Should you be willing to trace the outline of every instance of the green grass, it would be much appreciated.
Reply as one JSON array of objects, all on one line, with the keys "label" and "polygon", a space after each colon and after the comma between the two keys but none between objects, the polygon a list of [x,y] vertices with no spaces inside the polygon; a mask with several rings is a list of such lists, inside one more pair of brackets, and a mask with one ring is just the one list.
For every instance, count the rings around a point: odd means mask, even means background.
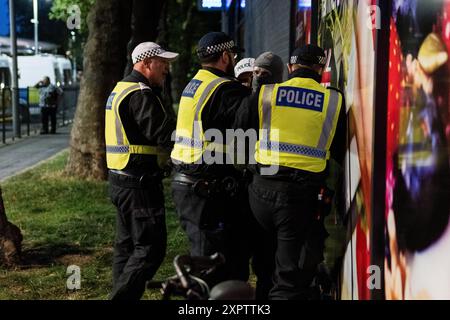
[{"label": "green grass", "polygon": [[[3,196],[8,219],[22,230],[23,238],[23,265],[13,270],[0,268],[0,299],[106,299],[111,289],[112,244],[114,239],[115,209],[108,197],[107,182],[85,181],[64,175],[63,170],[68,157],[66,151],[51,160],[29,171],[8,180],[2,184]],[[179,225],[170,196],[166,196],[166,207],[168,236],[167,256],[154,279],[163,279],[174,273],[172,262],[175,255],[188,252],[187,240]],[[81,267],[81,290],[73,292],[66,290],[66,269],[71,264]],[[144,299],[160,299],[159,290],[149,290],[144,295]],[[168,187],[166,183],[166,195]]]}]

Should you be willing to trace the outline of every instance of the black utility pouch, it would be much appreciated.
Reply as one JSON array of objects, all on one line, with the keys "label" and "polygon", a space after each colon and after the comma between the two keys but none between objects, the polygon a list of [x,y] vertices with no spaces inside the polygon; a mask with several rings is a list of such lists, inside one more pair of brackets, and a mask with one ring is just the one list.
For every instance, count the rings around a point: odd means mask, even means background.
[{"label": "black utility pouch", "polygon": [[204,198],[210,198],[212,195],[213,183],[203,179],[199,179],[201,180],[196,181],[192,186],[194,193],[198,196]]}]

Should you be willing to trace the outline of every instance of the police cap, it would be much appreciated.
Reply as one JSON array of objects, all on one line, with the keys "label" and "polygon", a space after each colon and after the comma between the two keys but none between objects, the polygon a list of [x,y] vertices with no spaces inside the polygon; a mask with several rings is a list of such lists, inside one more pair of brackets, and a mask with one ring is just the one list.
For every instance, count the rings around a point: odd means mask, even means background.
[{"label": "police cap", "polygon": [[205,35],[199,40],[197,52],[199,58],[205,58],[218,53],[222,53],[223,51],[228,50],[235,53],[242,52],[243,50],[237,47],[234,42],[232,38],[231,38],[226,34],[222,32],[210,32]]},{"label": "police cap", "polygon": [[143,42],[136,46],[132,53],[132,59],[133,65],[148,58],[154,57],[156,56],[168,60],[169,62],[173,61],[178,57],[178,53],[168,51],[164,49],[156,43],[152,42]]},{"label": "police cap", "polygon": [[296,48],[292,53],[290,57],[290,64],[295,64],[312,65],[316,64],[324,66],[326,63],[326,58],[325,53],[323,49],[317,46],[312,44],[308,44],[301,47]]}]

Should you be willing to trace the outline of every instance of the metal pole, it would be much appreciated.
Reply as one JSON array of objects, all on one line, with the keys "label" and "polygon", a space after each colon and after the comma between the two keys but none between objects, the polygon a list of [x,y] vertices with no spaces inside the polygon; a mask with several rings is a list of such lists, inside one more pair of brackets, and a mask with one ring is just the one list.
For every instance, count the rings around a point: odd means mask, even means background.
[{"label": "metal pole", "polygon": [[20,138],[21,136],[19,112],[18,82],[17,71],[17,43],[16,30],[15,7],[14,0],[9,0],[10,20],[10,30],[11,46],[12,68],[12,81],[11,86],[12,102],[13,124],[13,131],[14,137]]},{"label": "metal pole", "polygon": [[30,136],[30,112],[29,95],[29,87],[27,87],[27,103],[26,107],[27,121],[27,136]]},{"label": "metal pole", "polygon": [[2,141],[5,145],[6,141],[6,114],[5,110],[6,108],[6,104],[5,93],[8,88],[7,89],[6,87],[2,89]]},{"label": "metal pole", "polygon": [[77,77],[76,57],[75,51],[75,47],[76,35],[74,31],[71,31],[72,38],[71,39],[71,57],[73,61],[72,76],[72,82],[73,86],[76,85]]},{"label": "metal pole", "polygon": [[34,31],[35,49],[35,55],[37,55],[39,51],[38,32],[38,26],[39,22],[38,17],[38,0],[33,0],[33,9],[34,17],[33,21],[34,25]]}]

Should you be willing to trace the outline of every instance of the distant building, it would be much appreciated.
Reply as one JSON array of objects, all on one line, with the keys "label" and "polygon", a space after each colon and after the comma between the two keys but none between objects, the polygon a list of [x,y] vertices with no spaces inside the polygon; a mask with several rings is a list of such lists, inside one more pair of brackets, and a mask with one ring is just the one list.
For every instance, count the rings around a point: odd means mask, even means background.
[{"label": "distant building", "polygon": [[296,46],[306,43],[310,43],[315,37],[310,36],[317,31],[311,29],[311,13],[313,9],[312,0],[279,0],[275,1],[267,0],[226,0],[224,9],[222,12],[222,30],[234,38],[237,43],[245,49],[243,57],[255,57],[265,51],[272,51],[278,55],[287,63],[289,54]]}]

